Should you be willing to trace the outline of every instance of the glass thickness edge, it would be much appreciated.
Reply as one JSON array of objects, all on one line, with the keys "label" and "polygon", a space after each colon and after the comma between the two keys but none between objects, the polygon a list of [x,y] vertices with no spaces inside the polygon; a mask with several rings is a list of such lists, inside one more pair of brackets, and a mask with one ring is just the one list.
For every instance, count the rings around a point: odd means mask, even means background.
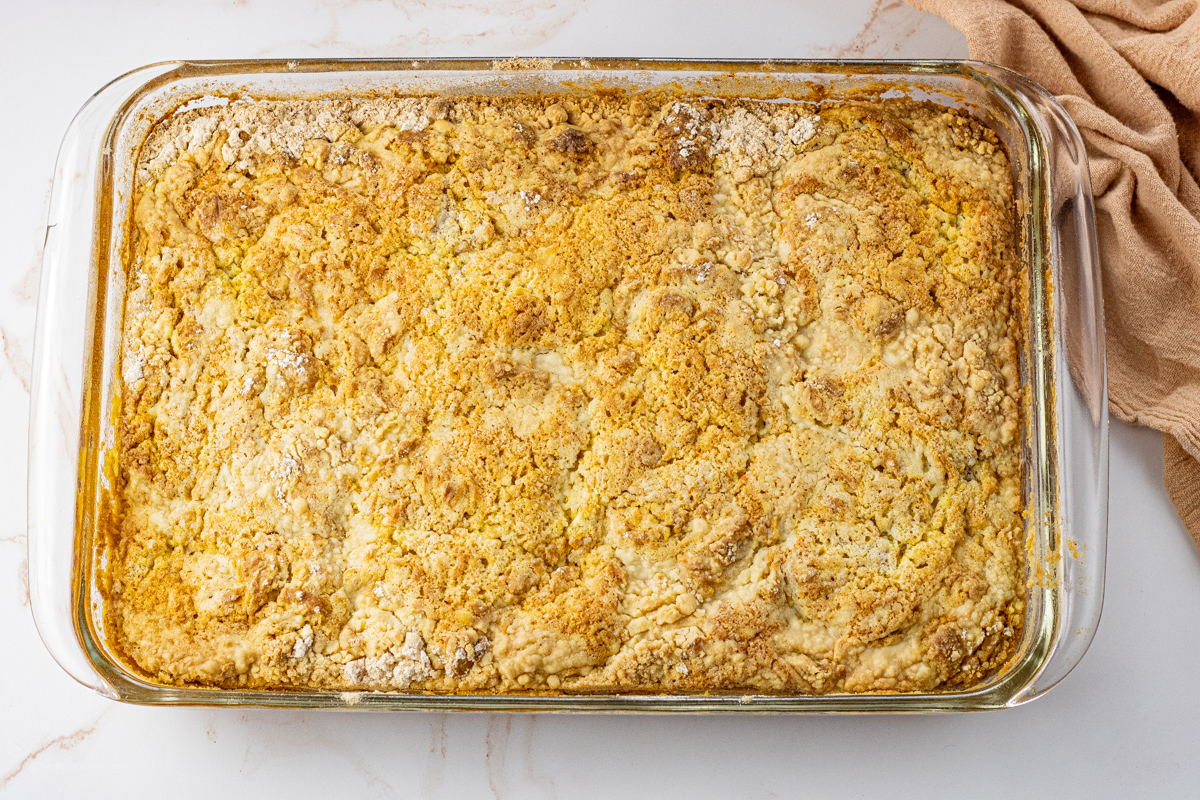
[{"label": "glass thickness edge", "polygon": [[[1059,629],[1057,592],[1050,588],[1037,592],[1041,613],[1027,615],[1027,642],[1020,659],[992,684],[971,691],[922,694],[798,696],[744,695],[638,695],[540,696],[405,695],[295,691],[248,691],[175,688],[142,682],[111,661],[95,628],[88,599],[89,581],[76,581],[76,631],[92,664],[123,700],[134,703],[379,709],[645,711],[913,711],[981,710],[1006,706],[1036,677]],[[830,74],[957,77],[987,85],[990,92],[1004,95],[1025,137],[1030,172],[1026,241],[1034,295],[1049,300],[1041,284],[1047,240],[1044,222],[1045,145],[1024,104],[1000,84],[964,62],[868,62],[648,61],[590,59],[586,68],[573,60],[557,61],[560,69],[639,71],[759,72],[765,75]],[[183,77],[229,78],[241,74],[275,74],[299,77],[305,73],[419,69],[455,71],[491,69],[491,60],[420,60],[416,62],[393,59],[360,61],[183,62],[150,80],[130,96],[107,130],[105,145],[111,147],[125,114],[143,94]],[[1053,549],[1053,501],[1045,508],[1045,490],[1053,486],[1053,457],[1047,451],[1048,425],[1046,371],[1048,317],[1043,303],[1031,303],[1026,357],[1034,395],[1031,419],[1026,422],[1033,433],[1027,468],[1031,473],[1030,520],[1038,542]],[[100,423],[98,397],[86,402],[93,411],[83,419],[79,508],[81,556],[94,552],[91,536],[98,507],[99,458],[89,456],[86,442],[95,442]],[[93,287],[104,283],[112,241],[97,243]],[[96,349],[85,385],[92,391],[101,389]],[[101,194],[111,197],[116,190],[110,172],[101,177]],[[105,321],[97,314],[94,337],[102,340]],[[1037,557],[1045,561],[1055,554],[1037,551]]]}]

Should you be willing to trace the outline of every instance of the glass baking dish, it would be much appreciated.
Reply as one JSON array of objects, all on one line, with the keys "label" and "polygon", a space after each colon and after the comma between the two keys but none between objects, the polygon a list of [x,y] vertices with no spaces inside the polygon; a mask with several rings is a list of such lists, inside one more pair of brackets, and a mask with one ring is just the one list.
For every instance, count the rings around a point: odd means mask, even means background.
[{"label": "glass baking dish", "polygon": [[[1102,606],[1107,516],[1107,401],[1100,278],[1086,156],[1077,131],[1062,107],[1040,87],[1013,72],[986,63],[947,61],[687,61],[530,59],[526,61],[380,60],[175,62],[147,66],[116,79],[90,99],[70,125],[58,158],[41,275],[29,441],[29,503],[30,593],[38,630],[55,659],[72,677],[106,697],[135,703],[377,709],[740,712],[985,710],[1021,704],[1048,691],[1074,667],[1092,641]],[[123,257],[137,151],[153,124],[185,104],[227,102],[230,97],[274,98],[396,94],[585,94],[603,86],[634,91],[657,88],[702,96],[784,98],[804,102],[855,96],[909,96],[967,110],[995,129],[1010,152],[1021,230],[1019,248],[1026,270],[1026,313],[1022,376],[1027,395],[1023,443],[1028,588],[1025,633],[1015,656],[987,682],[966,689],[922,694],[760,695],[452,695],[196,689],[155,684],[129,667],[108,643],[101,586],[106,558],[102,535],[116,437],[117,359],[124,291]]]}]

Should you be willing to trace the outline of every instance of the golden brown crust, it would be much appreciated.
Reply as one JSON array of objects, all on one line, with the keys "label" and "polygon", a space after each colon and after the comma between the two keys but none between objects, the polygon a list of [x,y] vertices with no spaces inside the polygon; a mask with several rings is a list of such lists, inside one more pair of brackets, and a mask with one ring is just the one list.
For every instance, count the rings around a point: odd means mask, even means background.
[{"label": "golden brown crust", "polygon": [[1016,267],[1009,165],[992,131],[959,113],[906,100],[807,107],[737,101],[703,102],[640,95],[550,100],[459,99],[268,103],[187,112],[160,126],[146,145],[136,198],[122,356],[123,402],[119,488],[123,508],[112,589],[118,645],[138,667],[165,683],[258,688],[298,687],[453,692],[570,691],[914,691],[977,683],[1011,654],[1024,617]]}]

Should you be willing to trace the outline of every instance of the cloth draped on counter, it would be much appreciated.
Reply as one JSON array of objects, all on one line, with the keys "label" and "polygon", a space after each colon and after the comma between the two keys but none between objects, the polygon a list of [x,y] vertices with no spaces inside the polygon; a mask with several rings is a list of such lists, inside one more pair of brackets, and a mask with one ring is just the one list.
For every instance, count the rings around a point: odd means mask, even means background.
[{"label": "cloth draped on counter", "polygon": [[1119,418],[1156,428],[1164,433],[1166,487],[1191,536],[1200,544],[1200,185],[1200,2],[1193,0],[907,0],[913,7],[942,17],[966,35],[971,58],[1003,65],[1034,79],[1053,94],[1071,115],[1085,140],[1090,163],[1103,282],[1110,407]]}]

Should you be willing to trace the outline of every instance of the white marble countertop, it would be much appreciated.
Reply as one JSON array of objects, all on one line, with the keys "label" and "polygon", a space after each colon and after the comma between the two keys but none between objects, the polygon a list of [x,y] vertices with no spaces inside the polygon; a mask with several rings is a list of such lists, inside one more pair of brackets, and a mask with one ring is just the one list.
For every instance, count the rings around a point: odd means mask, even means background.
[{"label": "white marble countertop", "polygon": [[1106,611],[1090,653],[1060,687],[1028,706],[989,714],[913,717],[729,717],[374,714],[143,708],[109,702],[76,684],[54,664],[38,638],[29,608],[25,534],[26,430],[37,284],[52,166],[60,138],[72,116],[94,90],[122,72],[146,63],[177,58],[498,55],[764,57],[964,57],[965,41],[949,27],[894,0],[842,0],[832,12],[820,0],[660,3],[613,0],[295,0],[211,0],[174,4],[142,0],[0,3],[0,40],[3,176],[0,200],[0,617],[0,794],[16,797],[266,796],[461,797],[724,796],[971,797],[1194,797],[1200,788],[1200,697],[1192,671],[1200,661],[1200,557],[1161,488],[1162,450],[1159,434],[1116,423],[1113,428],[1110,543]]}]

